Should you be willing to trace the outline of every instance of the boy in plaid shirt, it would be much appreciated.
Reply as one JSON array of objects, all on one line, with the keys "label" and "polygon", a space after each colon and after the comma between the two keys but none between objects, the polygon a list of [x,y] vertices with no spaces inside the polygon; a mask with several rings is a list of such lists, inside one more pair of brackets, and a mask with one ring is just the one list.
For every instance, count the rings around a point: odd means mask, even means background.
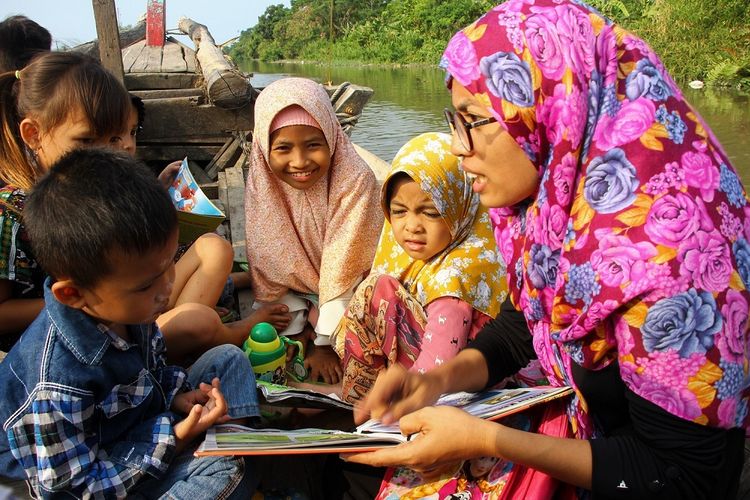
[{"label": "boy in plaid shirt", "polygon": [[177,246],[177,219],[168,195],[145,166],[125,155],[99,150],[79,150],[66,154],[41,180],[27,199],[24,217],[36,257],[49,276],[45,284],[45,308],[0,365],[0,377],[5,387],[0,399],[0,419],[4,431],[0,437],[0,474],[15,479],[26,479],[33,494],[39,497],[117,498],[132,495],[148,498],[248,498],[254,489],[242,458],[228,457],[193,458],[195,442],[209,426],[232,419],[240,420],[259,415],[253,371],[246,356],[235,346],[221,346],[208,351],[186,373],[182,368],[165,365],[163,337],[153,321],[167,304],[174,278],[174,256]]}]

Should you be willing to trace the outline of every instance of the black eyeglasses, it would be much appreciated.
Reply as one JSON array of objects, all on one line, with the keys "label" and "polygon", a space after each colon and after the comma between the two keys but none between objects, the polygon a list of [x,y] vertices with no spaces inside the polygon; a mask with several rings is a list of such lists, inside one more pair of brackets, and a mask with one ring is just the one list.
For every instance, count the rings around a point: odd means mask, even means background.
[{"label": "black eyeglasses", "polygon": [[473,151],[473,143],[470,130],[491,123],[498,121],[493,117],[484,118],[471,122],[467,122],[460,113],[456,113],[446,108],[444,111],[445,118],[452,133],[457,135],[462,146],[466,151],[467,153]]}]

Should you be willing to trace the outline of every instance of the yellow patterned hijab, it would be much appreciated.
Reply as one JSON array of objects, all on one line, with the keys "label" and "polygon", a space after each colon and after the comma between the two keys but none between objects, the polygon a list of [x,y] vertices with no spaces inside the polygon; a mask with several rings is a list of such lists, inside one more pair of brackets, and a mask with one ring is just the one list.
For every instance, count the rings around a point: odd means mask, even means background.
[{"label": "yellow patterned hijab", "polygon": [[[450,153],[451,136],[441,133],[425,133],[407,142],[395,156],[391,170],[381,189],[381,203],[386,219],[373,263],[373,272],[394,276],[424,307],[437,298],[448,296],[456,297],[470,304],[476,309],[493,317],[497,315],[507,292],[505,266],[494,241],[488,210],[479,204],[479,197],[471,190],[471,182],[459,166],[458,158]],[[428,261],[414,260],[397,243],[393,235],[388,207],[387,192],[391,179],[399,172],[405,173],[420,185],[422,191],[428,194],[450,229],[452,239],[447,248]]]}]

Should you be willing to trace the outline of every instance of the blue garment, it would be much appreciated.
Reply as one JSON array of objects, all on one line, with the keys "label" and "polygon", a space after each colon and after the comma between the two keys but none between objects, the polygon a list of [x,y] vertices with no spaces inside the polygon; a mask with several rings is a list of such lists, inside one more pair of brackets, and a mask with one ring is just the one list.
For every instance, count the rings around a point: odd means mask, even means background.
[{"label": "blue garment", "polygon": [[[17,479],[28,479],[39,496],[48,498],[65,490],[76,497],[122,497],[143,477],[163,478],[175,457],[175,440],[173,426],[180,418],[169,410],[175,394],[190,389],[184,369],[165,365],[163,336],[155,325],[127,325],[130,343],[79,310],[62,305],[51,294],[49,278],[45,284],[45,308],[0,365],[0,378],[5,386],[0,399],[0,419],[4,432],[0,437],[0,474]],[[222,389],[231,405],[231,417],[258,416],[254,377],[248,359],[235,346],[222,346],[209,352],[191,371],[191,378],[197,383],[217,374],[222,380]],[[232,488],[218,483],[214,497],[231,491],[238,482],[230,477]],[[218,457],[220,461],[235,462],[234,467],[243,470],[241,462],[231,457]]]}]

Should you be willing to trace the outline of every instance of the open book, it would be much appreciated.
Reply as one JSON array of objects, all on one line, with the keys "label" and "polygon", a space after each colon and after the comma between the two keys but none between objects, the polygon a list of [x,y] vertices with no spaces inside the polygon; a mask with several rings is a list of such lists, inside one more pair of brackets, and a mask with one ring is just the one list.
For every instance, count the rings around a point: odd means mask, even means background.
[{"label": "open book", "polygon": [[[282,430],[278,429],[253,429],[248,427],[223,425],[215,426],[208,430],[205,439],[196,452],[196,456],[215,455],[262,455],[338,453],[373,450],[388,446],[393,446],[407,441],[409,437],[401,435],[398,425],[383,425],[373,419],[359,426],[354,432],[317,429]],[[459,393],[445,395],[438,400],[437,405],[449,405],[458,407],[477,417],[493,420],[499,419],[524,410],[535,405],[568,395],[573,392],[571,387],[537,387],[529,388],[489,390],[478,393]]]},{"label": "open book", "polygon": [[179,230],[179,241],[184,244],[193,241],[203,234],[214,231],[225,218],[224,213],[215,206],[201,190],[190,171],[188,165],[187,158],[185,158],[174,180],[168,190],[170,197],[178,212]]},{"label": "open book", "polygon": [[258,389],[267,403],[271,405],[275,405],[299,408],[306,408],[327,409],[338,408],[346,410],[353,410],[353,405],[342,400],[335,394],[325,394],[321,392],[316,392],[312,390],[275,384],[269,382],[258,380],[257,383]]}]

